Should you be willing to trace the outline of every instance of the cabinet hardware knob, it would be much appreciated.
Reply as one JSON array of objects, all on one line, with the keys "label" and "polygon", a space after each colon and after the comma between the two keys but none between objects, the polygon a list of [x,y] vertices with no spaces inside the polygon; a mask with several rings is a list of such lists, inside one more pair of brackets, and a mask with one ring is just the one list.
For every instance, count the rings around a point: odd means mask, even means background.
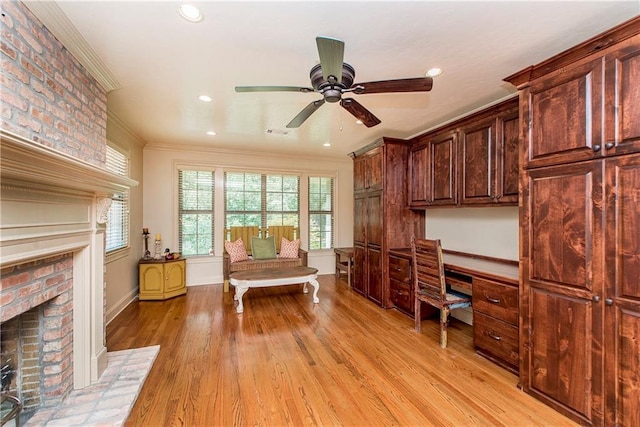
[{"label": "cabinet hardware knob", "polygon": [[592,301],[597,303],[598,302],[600,301],[600,297],[597,295],[595,295],[592,297]]},{"label": "cabinet hardware knob", "polygon": [[601,147],[601,145],[597,144],[593,146],[593,151],[596,152],[600,151]]},{"label": "cabinet hardware knob", "polygon": [[490,331],[487,333],[489,337],[497,341],[501,341],[502,338],[494,333],[495,332]]},{"label": "cabinet hardware knob", "polygon": [[608,150],[609,150],[614,147],[614,143],[612,142],[608,142],[605,144],[605,148]]},{"label": "cabinet hardware knob", "polygon": [[490,302],[495,304],[499,304],[500,303],[500,299],[498,299],[492,298],[486,295],[485,294],[486,299]]},{"label": "cabinet hardware knob", "polygon": [[609,298],[605,299],[605,303],[608,307],[609,306],[613,305],[613,299]]}]

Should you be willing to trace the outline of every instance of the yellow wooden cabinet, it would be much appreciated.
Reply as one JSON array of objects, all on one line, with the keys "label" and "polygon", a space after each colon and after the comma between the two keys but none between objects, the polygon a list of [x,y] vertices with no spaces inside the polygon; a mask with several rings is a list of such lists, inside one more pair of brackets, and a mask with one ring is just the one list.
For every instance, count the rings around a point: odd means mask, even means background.
[{"label": "yellow wooden cabinet", "polygon": [[184,259],[176,260],[141,260],[139,263],[139,300],[162,300],[184,294],[186,293],[186,263]]}]

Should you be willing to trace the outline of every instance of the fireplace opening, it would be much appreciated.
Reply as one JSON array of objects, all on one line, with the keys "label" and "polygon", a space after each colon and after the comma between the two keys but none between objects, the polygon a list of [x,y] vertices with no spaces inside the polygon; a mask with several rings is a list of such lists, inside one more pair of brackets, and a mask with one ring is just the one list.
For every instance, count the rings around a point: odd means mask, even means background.
[{"label": "fireplace opening", "polygon": [[[5,302],[2,306],[2,321],[0,325],[0,368],[2,372],[2,420],[7,421],[7,425],[23,425],[39,408],[58,405],[73,389],[73,330],[72,279],[73,253],[65,253],[3,269],[0,278],[1,287]],[[8,422],[10,417],[14,418],[14,422]]]}]

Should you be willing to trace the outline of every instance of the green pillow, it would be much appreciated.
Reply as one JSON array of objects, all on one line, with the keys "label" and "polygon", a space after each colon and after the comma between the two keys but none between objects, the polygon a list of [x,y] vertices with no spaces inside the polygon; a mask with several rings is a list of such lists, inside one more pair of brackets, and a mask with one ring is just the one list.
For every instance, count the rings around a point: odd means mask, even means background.
[{"label": "green pillow", "polygon": [[274,236],[270,236],[265,239],[261,239],[258,237],[252,237],[251,239],[252,255],[254,259],[271,259],[277,257],[276,253],[275,240]]}]

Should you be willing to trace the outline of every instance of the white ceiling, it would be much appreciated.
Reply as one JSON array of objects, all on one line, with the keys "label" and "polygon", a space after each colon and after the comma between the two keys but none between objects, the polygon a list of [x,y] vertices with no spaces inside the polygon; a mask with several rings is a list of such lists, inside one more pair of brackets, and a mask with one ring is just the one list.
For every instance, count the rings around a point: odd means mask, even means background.
[{"label": "white ceiling", "polygon": [[[108,94],[108,107],[149,145],[194,145],[233,150],[274,152],[344,158],[347,154],[383,136],[405,138],[516,93],[514,88],[501,79],[562,51],[640,13],[640,0],[626,1],[463,1],[277,1],[191,1],[200,7],[205,17],[201,23],[188,23],[177,14],[178,1],[57,1],[57,6],[69,20],[47,20],[46,11],[30,6],[54,34],[70,29],[81,34],[78,44],[86,42],[118,86]],[[431,93],[374,94],[353,96],[383,122],[371,129],[355,123],[355,119],[337,104],[325,104],[300,127],[287,135],[267,134],[266,129],[287,130],[285,126],[302,108],[322,95],[290,92],[235,93],[235,85],[275,85],[310,86],[308,72],[319,61],[314,37],[321,35],[345,40],[345,60],[356,69],[356,82],[419,77],[430,67],[440,66],[445,72],[435,79]],[[210,95],[214,102],[205,103],[197,99],[200,94]],[[205,134],[214,129],[216,137]]]}]

